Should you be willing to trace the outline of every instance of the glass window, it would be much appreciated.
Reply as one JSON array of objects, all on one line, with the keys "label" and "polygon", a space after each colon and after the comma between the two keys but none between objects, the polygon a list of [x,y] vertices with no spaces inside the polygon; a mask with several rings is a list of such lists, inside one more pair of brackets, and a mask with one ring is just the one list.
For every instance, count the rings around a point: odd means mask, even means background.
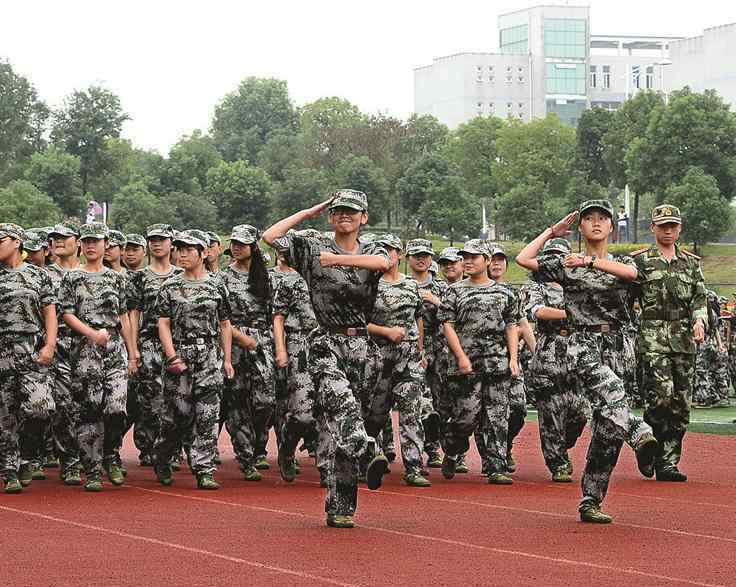
[{"label": "glass window", "polygon": [[649,65],[646,69],[646,89],[650,90],[653,89],[654,81],[654,67]]},{"label": "glass window", "polygon": [[545,19],[544,24],[545,57],[554,57],[582,59],[586,57],[588,52],[586,32],[587,21],[583,19]]},{"label": "glass window", "polygon": [[586,68],[584,64],[568,63],[548,63],[546,71],[546,86],[548,94],[571,94],[582,95],[586,94]]},{"label": "glass window", "polygon": [[504,29],[500,31],[500,47],[501,53],[508,54],[524,54],[528,53],[528,25],[524,24]]},{"label": "glass window", "polygon": [[603,77],[603,89],[610,89],[611,85],[611,75],[610,66],[606,65],[602,65]]},{"label": "glass window", "polygon": [[518,83],[521,84],[525,83],[525,79],[524,76],[519,76],[518,79]]}]

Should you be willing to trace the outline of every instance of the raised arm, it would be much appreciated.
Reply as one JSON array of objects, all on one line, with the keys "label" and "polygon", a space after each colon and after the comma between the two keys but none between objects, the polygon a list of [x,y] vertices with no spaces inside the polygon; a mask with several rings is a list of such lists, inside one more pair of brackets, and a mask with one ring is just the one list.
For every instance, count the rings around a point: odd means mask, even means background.
[{"label": "raised arm", "polygon": [[320,263],[322,267],[344,266],[353,267],[384,273],[390,269],[390,261],[385,257],[378,255],[367,254],[363,255],[349,255],[337,254],[324,251],[320,253]]},{"label": "raised arm", "polygon": [[533,240],[523,248],[516,258],[516,262],[521,266],[532,271],[538,270],[538,263],[536,259],[539,252],[548,240],[555,237],[565,237],[572,233],[572,226],[578,218],[578,211],[574,211],[569,214],[559,222],[545,230]]},{"label": "raised arm", "polygon": [[285,235],[290,230],[294,228],[304,221],[319,217],[329,206],[333,199],[331,198],[310,208],[302,210],[288,217],[277,222],[266,230],[261,237],[268,245],[272,245],[274,240]]}]

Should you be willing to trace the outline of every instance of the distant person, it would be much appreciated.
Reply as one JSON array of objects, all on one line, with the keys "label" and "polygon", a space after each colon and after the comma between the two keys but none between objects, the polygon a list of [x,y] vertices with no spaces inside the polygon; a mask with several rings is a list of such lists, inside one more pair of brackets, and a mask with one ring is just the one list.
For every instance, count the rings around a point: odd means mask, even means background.
[{"label": "distant person", "polygon": [[97,209],[98,204],[94,201],[90,201],[87,209],[85,222],[88,224],[95,222]]},{"label": "distant person", "polygon": [[620,243],[629,241],[629,231],[628,229],[629,217],[625,210],[625,206],[620,206],[617,216],[617,242]]}]

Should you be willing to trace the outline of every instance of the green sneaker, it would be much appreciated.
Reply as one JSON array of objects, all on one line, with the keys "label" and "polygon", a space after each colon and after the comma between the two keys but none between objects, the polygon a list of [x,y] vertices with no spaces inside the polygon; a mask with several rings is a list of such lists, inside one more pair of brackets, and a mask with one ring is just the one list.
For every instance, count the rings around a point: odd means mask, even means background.
[{"label": "green sneaker", "polygon": [[41,466],[37,465],[32,465],[31,468],[32,480],[46,480],[46,476],[44,471]]},{"label": "green sneaker", "polygon": [[21,465],[18,475],[18,479],[20,483],[24,488],[30,485],[33,479],[32,474],[32,469],[29,463],[25,465]]},{"label": "green sneaker", "polygon": [[115,486],[121,486],[124,482],[125,477],[124,476],[123,471],[120,465],[113,463],[107,469],[108,477],[111,483]]},{"label": "green sneaker", "polygon": [[561,467],[556,470],[552,477],[552,481],[559,483],[571,483],[573,480],[571,476],[568,472],[568,469],[566,465],[562,465]]},{"label": "green sneaker", "polygon": [[87,477],[87,480],[84,486],[84,490],[88,492],[101,492],[103,489],[103,484],[101,476],[97,475],[91,475]]},{"label": "green sneaker", "polygon": [[64,484],[68,486],[81,486],[82,484],[81,476],[79,470],[76,468],[74,468],[69,471],[65,473],[62,473],[61,478]]},{"label": "green sneaker", "polygon": [[404,479],[407,485],[414,487],[431,487],[431,482],[419,473],[410,473],[405,475]]},{"label": "green sneaker", "polygon": [[465,462],[465,457],[464,455],[457,460],[455,468],[455,472],[459,474],[465,474],[469,473],[469,468]]},{"label": "green sneaker", "polygon": [[582,522],[601,524],[608,524],[613,521],[612,517],[602,512],[599,506],[592,503],[585,503],[579,507],[580,518]]},{"label": "green sneaker", "polygon": [[513,484],[513,479],[509,476],[504,473],[498,472],[493,472],[488,475],[488,484],[509,485]]},{"label": "green sneaker", "polygon": [[280,450],[278,454],[278,462],[281,478],[286,482],[291,483],[295,481],[297,473],[296,472],[296,466],[294,457],[287,454],[285,450]]},{"label": "green sneaker", "polygon": [[243,472],[244,478],[247,481],[256,482],[262,480],[262,476],[259,472],[255,467],[250,466],[246,468]]},{"label": "green sneaker", "polygon": [[512,455],[509,451],[507,458],[507,471],[511,473],[515,472],[517,467]]},{"label": "green sneaker", "polygon": [[270,465],[268,461],[267,460],[266,456],[262,456],[257,459],[255,465],[254,465],[256,469],[261,470],[268,470],[270,469]]},{"label": "green sneaker", "polygon": [[428,456],[428,458],[426,466],[429,468],[442,468],[442,460],[439,455],[435,453]]},{"label": "green sneaker", "polygon": [[197,485],[198,489],[205,490],[219,490],[220,486],[213,478],[211,474],[204,473],[197,476]]},{"label": "green sneaker", "polygon": [[154,471],[158,480],[161,485],[166,486],[171,486],[174,480],[173,479],[172,469],[169,463],[169,465],[158,466],[157,464],[154,468]]},{"label": "green sneaker", "polygon": [[59,459],[54,456],[50,456],[45,459],[43,466],[45,468],[58,468],[60,467],[60,463]]},{"label": "green sneaker", "polygon": [[572,475],[574,471],[573,470],[573,464],[569,456],[570,455],[565,455],[565,466],[567,471],[569,475]]},{"label": "green sneaker", "polygon": [[22,492],[23,486],[15,475],[5,479],[4,486],[4,492],[7,494],[17,494]]},{"label": "green sneaker", "polygon": [[636,457],[639,470],[644,477],[651,478],[654,476],[654,464],[658,449],[658,443],[655,437],[651,434],[645,434],[640,440],[636,449]]},{"label": "green sneaker", "polygon": [[326,525],[333,528],[354,528],[354,524],[352,516],[347,515],[331,514],[327,514]]}]

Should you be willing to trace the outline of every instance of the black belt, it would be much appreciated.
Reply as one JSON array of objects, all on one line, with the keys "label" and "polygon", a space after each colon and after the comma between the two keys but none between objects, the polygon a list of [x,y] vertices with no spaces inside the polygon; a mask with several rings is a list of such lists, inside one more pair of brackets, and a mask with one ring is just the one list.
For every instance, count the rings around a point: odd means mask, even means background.
[{"label": "black belt", "polygon": [[357,327],[335,328],[329,327],[331,328],[325,328],[324,330],[331,334],[335,334],[342,335],[350,337],[359,337],[368,336],[368,329],[365,327]]},{"label": "black belt", "polygon": [[588,325],[579,325],[574,328],[574,330],[586,332],[603,333],[615,332],[619,330],[618,325],[605,323],[604,324]]},{"label": "black belt", "polygon": [[690,319],[691,315],[689,310],[677,309],[679,310],[664,311],[660,310],[652,311],[644,311],[640,317],[644,320],[677,321],[683,319]]}]

